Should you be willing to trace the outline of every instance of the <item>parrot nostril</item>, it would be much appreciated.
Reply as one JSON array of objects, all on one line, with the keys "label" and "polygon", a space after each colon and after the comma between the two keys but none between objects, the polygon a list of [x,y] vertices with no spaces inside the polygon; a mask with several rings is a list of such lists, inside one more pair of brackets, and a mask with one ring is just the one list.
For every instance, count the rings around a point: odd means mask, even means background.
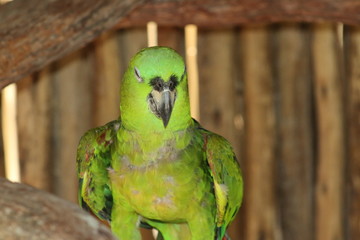
[{"label": "parrot nostril", "polygon": [[158,81],[156,85],[157,90],[158,89],[162,89],[163,87],[163,83],[159,81]]}]

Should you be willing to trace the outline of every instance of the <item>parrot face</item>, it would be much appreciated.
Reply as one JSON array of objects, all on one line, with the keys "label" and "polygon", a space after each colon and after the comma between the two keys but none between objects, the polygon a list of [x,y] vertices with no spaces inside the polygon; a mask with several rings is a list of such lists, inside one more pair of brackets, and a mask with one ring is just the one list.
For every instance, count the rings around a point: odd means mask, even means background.
[{"label": "parrot face", "polygon": [[153,114],[157,117],[162,119],[165,129],[168,124],[176,98],[176,89],[175,89],[178,84],[178,80],[176,76],[172,75],[166,83],[161,77],[156,77],[150,80],[150,84],[153,89],[149,94],[147,98],[147,103],[148,101],[149,108]]},{"label": "parrot face", "polygon": [[[151,123],[154,127],[152,130],[162,131],[168,129],[174,130],[186,128],[191,120],[190,113],[185,65],[181,57],[174,51],[168,48],[155,47],[147,50],[147,54],[138,53],[131,61],[123,79],[120,95],[120,105],[122,120],[130,129],[146,131]],[[148,51],[153,51],[153,54],[149,54]],[[168,54],[168,58],[163,57]]]}]

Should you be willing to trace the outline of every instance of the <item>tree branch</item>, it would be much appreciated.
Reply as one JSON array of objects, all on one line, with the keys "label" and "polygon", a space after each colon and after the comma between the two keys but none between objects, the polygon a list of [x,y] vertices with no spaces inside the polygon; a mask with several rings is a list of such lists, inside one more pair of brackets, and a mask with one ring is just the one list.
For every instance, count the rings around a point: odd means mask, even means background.
[{"label": "tree branch", "polygon": [[0,190],[1,194],[0,201],[0,239],[33,240],[61,240],[65,239],[70,240],[84,239],[93,240],[114,240],[116,239],[107,228],[89,214],[82,210],[77,206],[67,201],[63,200],[48,193],[23,184],[12,183],[0,177]]},{"label": "tree branch", "polygon": [[134,7],[144,0],[86,0],[16,0],[0,7],[0,88],[12,82],[14,82],[42,68],[47,64],[62,57],[67,54],[83,46],[92,40],[104,31],[112,27],[117,23]]},{"label": "tree branch", "polygon": [[190,1],[182,0],[105,0],[101,1],[93,0],[16,0],[0,7],[0,88],[18,80],[42,68],[47,64],[79,48],[92,40],[102,32],[110,28],[116,24],[120,28],[138,26],[144,26],[149,21],[154,20],[161,26],[183,26],[190,23],[196,24],[200,27],[225,27],[243,24],[258,24],[280,22],[319,22],[323,21],[340,22],[352,25],[360,25],[360,1],[350,0],[335,1],[327,0],[288,1],[284,0],[275,1],[263,0],[194,0]]},{"label": "tree branch", "polygon": [[192,1],[180,0],[165,0],[161,1],[155,0],[148,0],[133,11],[124,19],[118,25],[118,27],[143,26],[149,21],[155,21],[162,26],[183,26],[187,24],[195,24],[201,27],[220,27],[233,26],[243,24],[259,24],[281,22],[321,22],[325,21],[336,22],[341,22],[345,24],[356,25],[360,24],[360,2],[355,0],[343,0],[339,1],[329,0],[291,0],[293,1],[283,0],[272,1],[266,0],[196,0]]}]

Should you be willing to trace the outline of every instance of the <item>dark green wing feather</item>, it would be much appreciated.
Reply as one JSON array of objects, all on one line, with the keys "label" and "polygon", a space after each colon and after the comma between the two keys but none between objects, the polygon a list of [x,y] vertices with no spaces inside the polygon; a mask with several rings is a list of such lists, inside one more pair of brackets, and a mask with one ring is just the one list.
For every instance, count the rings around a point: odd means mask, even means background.
[{"label": "dark green wing feather", "polygon": [[243,183],[241,171],[237,159],[229,142],[225,138],[201,128],[201,130],[204,140],[204,148],[206,152],[207,161],[209,166],[209,170],[214,182],[214,191],[216,196],[217,208],[217,224],[218,228],[217,239],[221,239],[224,237],[227,226],[231,223],[239,209],[242,202],[243,192]]},{"label": "dark green wing feather", "polygon": [[103,126],[89,130],[81,139],[77,151],[77,169],[79,181],[79,203],[84,209],[89,210],[95,214],[98,218],[109,221],[111,216],[112,201],[112,197],[108,174],[108,169],[111,163],[111,156],[110,149],[117,132],[121,124],[120,119],[109,123]]}]

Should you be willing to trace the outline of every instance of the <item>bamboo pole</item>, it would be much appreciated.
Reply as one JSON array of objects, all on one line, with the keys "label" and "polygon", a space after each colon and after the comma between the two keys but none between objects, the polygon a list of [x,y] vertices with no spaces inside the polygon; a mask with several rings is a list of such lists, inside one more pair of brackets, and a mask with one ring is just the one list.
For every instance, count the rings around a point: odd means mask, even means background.
[{"label": "bamboo pole", "polygon": [[188,77],[189,91],[190,99],[191,113],[192,117],[199,121],[200,121],[200,112],[199,105],[200,107],[199,98],[199,79],[198,75],[197,54],[197,26],[192,24],[185,26],[185,30],[186,60],[187,73]]},{"label": "bamboo pole", "polygon": [[316,229],[315,240],[331,239],[344,239],[344,226],[343,203],[344,189],[343,185],[344,171],[344,117],[342,96],[341,75],[341,68],[342,64],[340,52],[340,48],[336,26],[332,24],[318,24],[314,26],[313,33],[312,49],[314,68],[314,86],[316,103],[317,125],[317,156],[316,197],[316,215],[315,219]]},{"label": "bamboo pole", "polygon": [[16,84],[10,84],[2,90],[2,123],[3,139],[4,147],[5,169],[5,173],[7,178],[12,181],[16,182],[20,182],[21,179],[20,174],[19,151],[18,140],[17,115],[17,105],[16,107],[17,89]]},{"label": "bamboo pole", "polygon": [[157,24],[155,22],[151,21],[147,23],[147,31],[148,43],[148,47],[158,46],[158,41]]}]

